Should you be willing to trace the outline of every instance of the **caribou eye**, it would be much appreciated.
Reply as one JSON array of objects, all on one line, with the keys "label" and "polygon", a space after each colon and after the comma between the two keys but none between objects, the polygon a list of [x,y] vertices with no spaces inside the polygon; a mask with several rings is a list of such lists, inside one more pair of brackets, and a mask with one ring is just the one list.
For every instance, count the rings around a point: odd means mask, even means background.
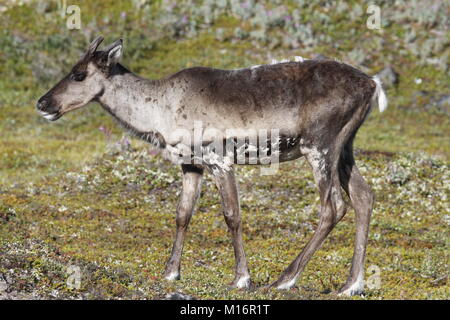
[{"label": "caribou eye", "polygon": [[70,78],[75,81],[83,81],[86,77],[86,72],[79,72],[71,74]]}]

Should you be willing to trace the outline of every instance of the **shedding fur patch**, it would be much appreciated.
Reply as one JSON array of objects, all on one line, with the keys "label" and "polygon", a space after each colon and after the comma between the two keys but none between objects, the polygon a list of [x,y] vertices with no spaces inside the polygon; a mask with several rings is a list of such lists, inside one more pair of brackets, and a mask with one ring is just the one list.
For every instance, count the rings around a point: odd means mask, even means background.
[{"label": "shedding fur patch", "polygon": [[325,156],[328,152],[328,149],[319,150],[316,146],[306,146],[302,138],[300,144],[300,149],[302,154],[306,156],[306,157],[313,169],[313,174],[317,184],[328,169],[326,166]]},{"label": "shedding fur patch", "polygon": [[[250,66],[249,68],[252,70],[268,65],[272,65],[277,64],[292,62],[296,62],[300,63],[303,62],[309,59],[304,58],[300,56],[296,56],[292,57],[280,60],[274,59],[273,58],[269,64],[257,65]],[[234,69],[237,70],[243,70],[241,69]]]},{"label": "shedding fur patch", "polygon": [[300,56],[294,56],[293,58],[289,58],[280,60],[272,59],[271,63],[269,64],[276,64],[292,62],[303,62],[309,59],[306,59]]},{"label": "shedding fur patch", "polygon": [[174,145],[167,145],[162,154],[166,159],[176,164],[199,164],[208,166],[225,172],[230,170],[233,164],[269,164],[278,163],[281,151],[286,150],[295,146],[296,138],[275,137],[274,139],[268,138],[262,141],[258,140],[250,142],[250,138],[240,139],[232,137],[227,139],[210,143],[206,145],[196,145],[192,146],[181,143]]}]

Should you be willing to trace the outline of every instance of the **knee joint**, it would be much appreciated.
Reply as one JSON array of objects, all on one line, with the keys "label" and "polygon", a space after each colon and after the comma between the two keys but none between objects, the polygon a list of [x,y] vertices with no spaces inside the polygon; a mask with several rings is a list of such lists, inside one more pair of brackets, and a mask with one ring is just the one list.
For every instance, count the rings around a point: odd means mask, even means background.
[{"label": "knee joint", "polygon": [[179,206],[177,209],[177,211],[176,222],[177,226],[185,227],[189,222],[190,218],[190,213],[192,210],[192,208],[188,207]]},{"label": "knee joint", "polygon": [[362,193],[361,197],[363,198],[361,199],[369,209],[372,209],[375,199],[375,196],[373,192],[369,189],[366,190],[366,191]]},{"label": "knee joint", "polygon": [[235,230],[240,227],[241,222],[240,215],[239,217],[239,212],[234,210],[225,210],[224,213],[224,217],[227,224],[230,229]]}]

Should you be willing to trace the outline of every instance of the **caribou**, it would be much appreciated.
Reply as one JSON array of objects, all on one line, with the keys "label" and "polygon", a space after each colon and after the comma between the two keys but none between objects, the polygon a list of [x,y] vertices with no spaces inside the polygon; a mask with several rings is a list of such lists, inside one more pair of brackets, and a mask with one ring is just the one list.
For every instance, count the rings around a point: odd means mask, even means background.
[{"label": "caribou", "polygon": [[[354,252],[349,277],[338,293],[346,295],[360,295],[364,289],[364,266],[370,219],[374,202],[374,195],[360,173],[354,159],[353,144],[356,133],[375,104],[382,112],[387,106],[387,99],[378,77],[372,77],[349,65],[333,60],[299,59],[232,70],[198,67],[184,69],[163,79],[151,80],[138,76],[119,63],[123,50],[123,40],[119,39],[102,50],[97,50],[104,37],[98,36],[92,42],[85,53],[66,76],[37,101],[37,109],[42,116],[51,121],[55,121],[65,114],[96,101],[122,125],[136,136],[160,149],[163,157],[182,168],[182,189],[176,212],[176,232],[171,255],[167,263],[164,275],[167,280],[180,279],[180,264],[185,236],[197,200],[200,194],[202,179],[205,169],[211,173],[220,193],[224,217],[230,232],[235,256],[235,277],[230,286],[240,288],[250,288],[251,279],[243,244],[241,214],[237,186],[233,167],[237,164],[268,164],[267,160],[282,162],[305,157],[311,168],[320,196],[320,217],[316,230],[301,252],[270,287],[288,289],[294,286],[300,274],[314,253],[323,243],[327,236],[346,213],[349,202],[356,213],[356,232]],[[254,133],[267,132],[266,139],[254,139]],[[345,201],[342,190],[348,195],[349,201]]]}]

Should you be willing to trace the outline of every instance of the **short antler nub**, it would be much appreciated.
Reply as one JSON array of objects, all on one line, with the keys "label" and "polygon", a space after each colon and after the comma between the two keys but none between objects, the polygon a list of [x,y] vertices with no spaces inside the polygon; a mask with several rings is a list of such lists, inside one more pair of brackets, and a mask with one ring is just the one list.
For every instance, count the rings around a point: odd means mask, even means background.
[{"label": "short antler nub", "polygon": [[101,44],[104,39],[102,36],[97,36],[91,43],[89,46],[87,54],[88,53],[90,55],[94,53],[97,49],[100,44]]},{"label": "short antler nub", "polygon": [[119,45],[122,45],[123,44],[123,40],[121,39],[120,39],[116,40],[116,41],[112,43],[108,46],[103,49],[103,51],[107,52],[113,48]]}]

